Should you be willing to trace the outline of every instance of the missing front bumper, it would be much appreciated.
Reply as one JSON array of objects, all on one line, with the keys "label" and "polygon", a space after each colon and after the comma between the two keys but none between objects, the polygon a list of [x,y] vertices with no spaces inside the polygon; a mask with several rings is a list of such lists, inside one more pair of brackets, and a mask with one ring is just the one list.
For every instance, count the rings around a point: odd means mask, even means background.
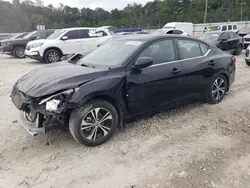
[{"label": "missing front bumper", "polygon": [[30,135],[35,136],[41,133],[45,133],[46,132],[46,128],[43,126],[41,126],[41,118],[39,113],[37,114],[36,119],[34,122],[28,122],[28,120],[24,117],[25,113],[26,112],[21,111],[21,120],[22,124],[25,129]]}]

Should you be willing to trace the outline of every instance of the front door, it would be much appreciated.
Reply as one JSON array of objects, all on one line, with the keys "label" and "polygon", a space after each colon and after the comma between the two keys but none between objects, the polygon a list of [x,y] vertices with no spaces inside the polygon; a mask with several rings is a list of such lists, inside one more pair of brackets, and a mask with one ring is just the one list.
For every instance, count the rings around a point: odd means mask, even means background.
[{"label": "front door", "polygon": [[131,114],[137,114],[141,112],[158,108],[180,101],[181,88],[182,84],[182,67],[181,62],[176,60],[176,51],[175,46],[173,40],[168,39],[166,40],[161,40],[149,45],[138,57],[151,57],[154,61],[153,65],[149,67],[140,70],[134,71],[129,72],[127,78],[127,101],[129,109]]},{"label": "front door", "polygon": [[67,54],[76,53],[80,51],[81,49],[81,42],[80,37],[81,39],[80,32],[79,30],[71,30],[73,31],[69,31],[63,36],[67,36],[69,38],[66,40],[62,41],[62,47],[64,55]]}]

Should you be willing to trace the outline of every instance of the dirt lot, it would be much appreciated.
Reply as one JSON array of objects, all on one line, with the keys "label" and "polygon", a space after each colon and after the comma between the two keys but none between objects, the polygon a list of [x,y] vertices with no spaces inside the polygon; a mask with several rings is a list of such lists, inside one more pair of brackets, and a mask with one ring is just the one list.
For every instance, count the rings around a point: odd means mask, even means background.
[{"label": "dirt lot", "polygon": [[227,188],[250,188],[250,118],[249,114],[250,104],[250,67],[246,67],[243,54],[237,57],[237,73],[236,80],[230,92],[222,103],[215,105],[196,103],[170,111],[166,111],[151,118],[147,118],[128,125],[119,131],[111,141],[99,147],[93,148],[87,148],[76,143],[67,131],[55,131],[32,138],[22,127],[19,118],[19,113],[12,104],[9,95],[14,82],[27,72],[42,65],[27,59],[21,60],[12,59],[6,56],[0,56],[0,70],[1,74],[0,83],[0,129],[1,133],[0,150],[0,187],[9,188],[13,187],[38,188],[52,187],[113,188],[202,188],[208,187]]}]

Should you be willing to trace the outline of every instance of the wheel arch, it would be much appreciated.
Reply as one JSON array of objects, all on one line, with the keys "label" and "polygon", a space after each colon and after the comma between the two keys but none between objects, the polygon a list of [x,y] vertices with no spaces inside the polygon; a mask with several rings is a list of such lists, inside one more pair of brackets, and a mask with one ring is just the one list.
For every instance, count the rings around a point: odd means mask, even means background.
[{"label": "wheel arch", "polygon": [[225,73],[221,73],[218,75],[222,75],[225,76],[225,77],[227,81],[227,93],[229,90],[229,76]]},{"label": "wheel arch", "polygon": [[62,50],[58,47],[56,47],[52,46],[54,47],[49,47],[44,50],[43,57],[45,57],[45,54],[50,50],[57,50],[61,55],[62,56],[63,54]]}]

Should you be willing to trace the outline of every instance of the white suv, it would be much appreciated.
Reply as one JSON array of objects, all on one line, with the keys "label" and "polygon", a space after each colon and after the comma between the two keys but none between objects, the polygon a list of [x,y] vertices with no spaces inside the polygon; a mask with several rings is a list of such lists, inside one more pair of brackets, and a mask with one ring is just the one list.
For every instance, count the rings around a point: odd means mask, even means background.
[{"label": "white suv", "polygon": [[26,47],[25,54],[29,58],[41,61],[45,61],[47,63],[51,63],[60,61],[60,58],[64,55],[75,53],[77,52],[83,54],[87,53],[95,49],[100,44],[112,37],[112,35],[108,29],[92,28],[68,28],[66,29],[62,29],[58,30],[53,34],[46,39],[38,40],[29,42]]}]

